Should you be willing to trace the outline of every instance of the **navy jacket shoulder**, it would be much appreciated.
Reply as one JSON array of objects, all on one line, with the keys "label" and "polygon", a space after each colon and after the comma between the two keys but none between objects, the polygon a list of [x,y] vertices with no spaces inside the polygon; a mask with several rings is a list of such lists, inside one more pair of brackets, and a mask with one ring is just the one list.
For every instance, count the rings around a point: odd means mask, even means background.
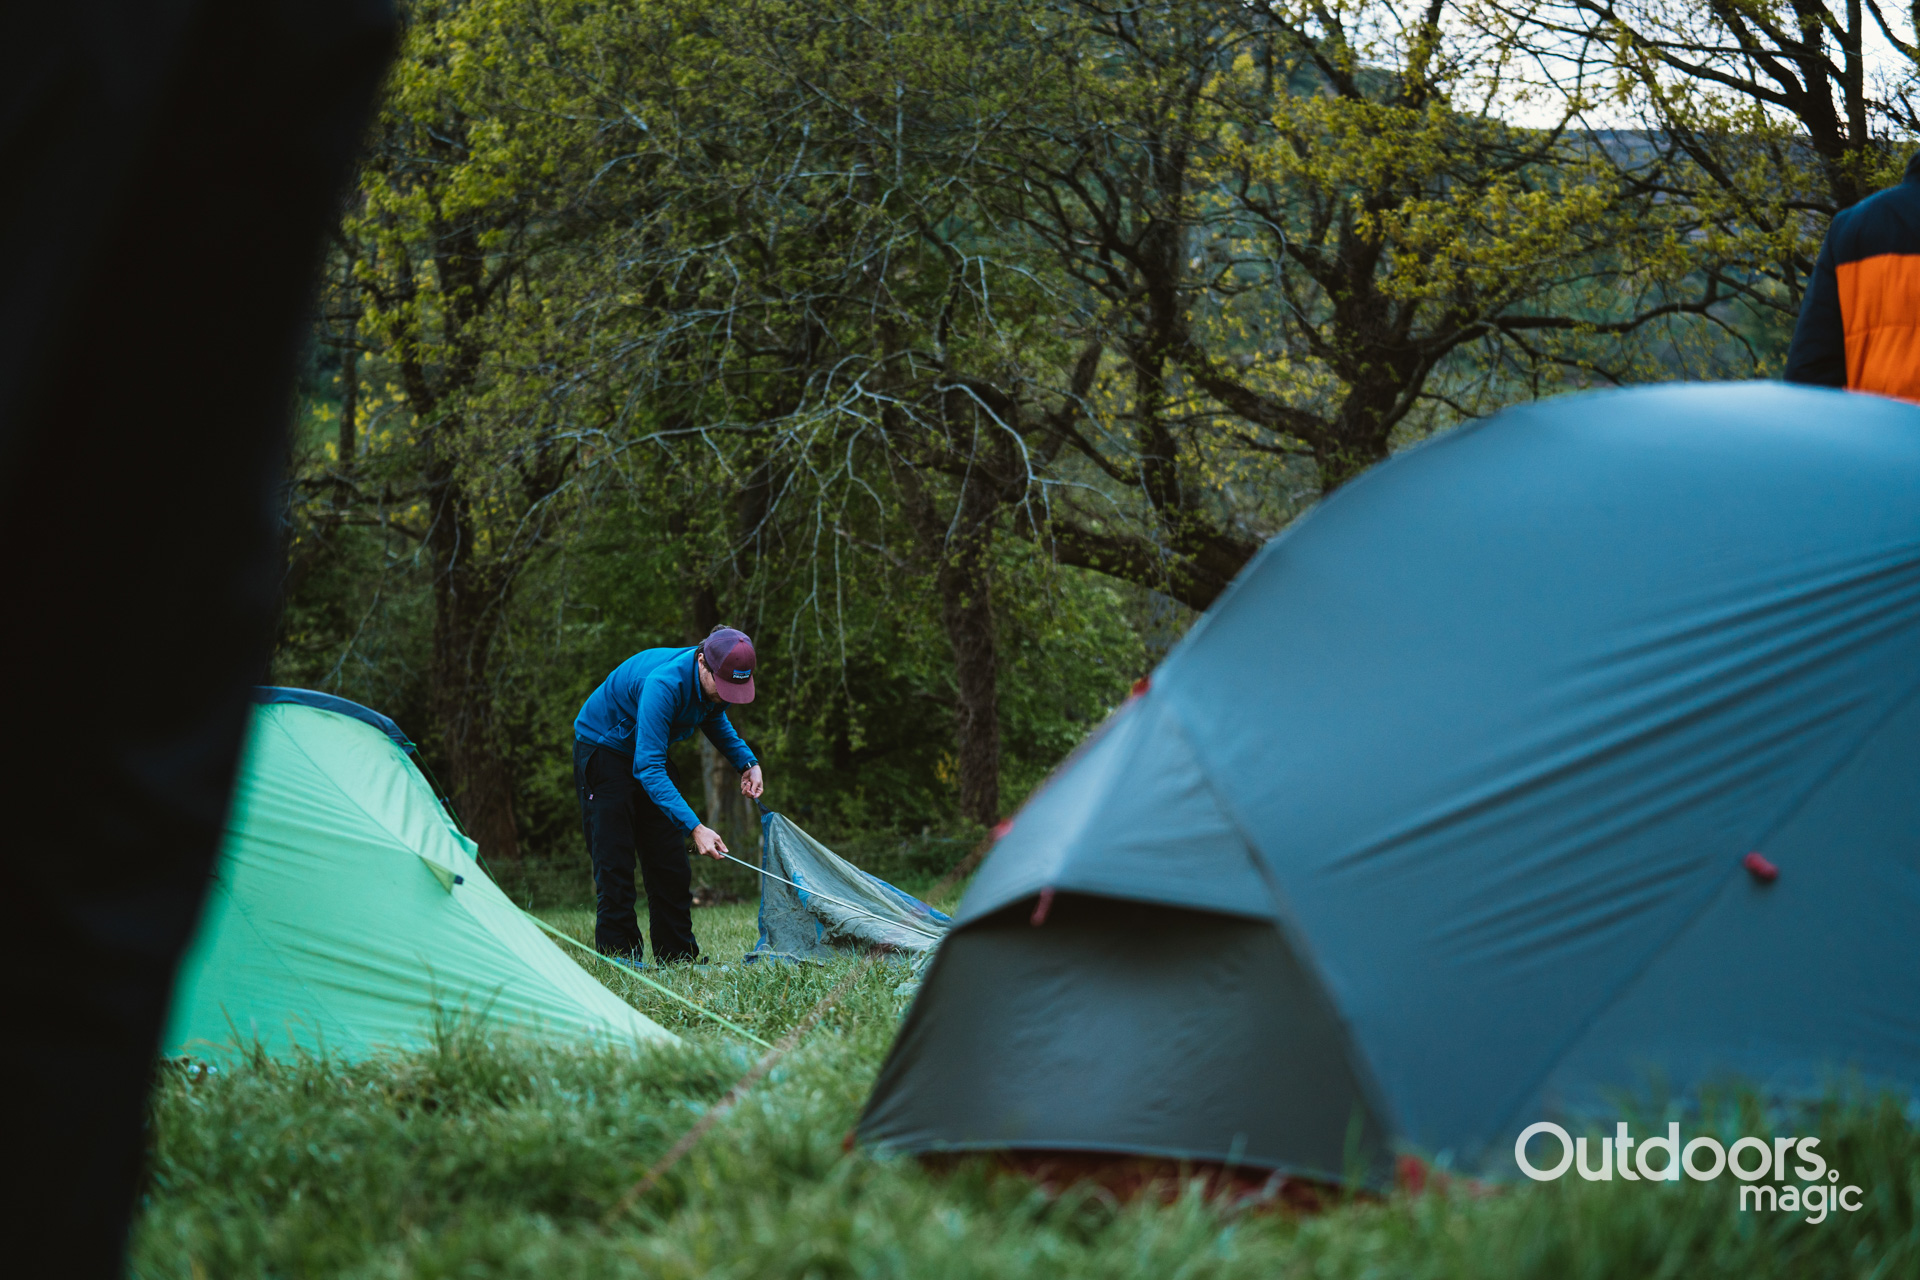
[{"label": "navy jacket shoulder", "polygon": [[1837,213],[1832,220],[1807,287],[1789,351],[1784,378],[1789,382],[1836,387],[1850,386],[1845,317],[1841,306],[1840,267],[1887,255],[1920,255],[1920,152],[1908,161],[1902,181]]}]

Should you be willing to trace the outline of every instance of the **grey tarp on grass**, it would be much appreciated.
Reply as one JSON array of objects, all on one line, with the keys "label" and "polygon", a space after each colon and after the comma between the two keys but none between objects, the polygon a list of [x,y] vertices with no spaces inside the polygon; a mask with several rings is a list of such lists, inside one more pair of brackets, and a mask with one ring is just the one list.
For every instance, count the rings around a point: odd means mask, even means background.
[{"label": "grey tarp on grass", "polygon": [[784,816],[771,810],[762,816],[762,868],[772,874],[762,876],[758,941],[746,958],[750,962],[765,958],[824,960],[846,946],[881,946],[917,957],[932,950],[946,933],[951,918],[837,856]]},{"label": "grey tarp on grass", "polygon": [[[1745,1081],[1780,1099],[1809,1098],[1844,1077],[1909,1092],[1920,1078],[1920,452],[1920,409],[1888,399],[1762,384],[1673,387],[1571,397],[1511,411],[1397,456],[1346,487],[1264,549],[1133,699],[1028,803],[975,878],[876,1084],[859,1129],[865,1141],[907,1150],[997,1147],[1143,1151],[1338,1176],[1357,1154],[1378,1176],[1393,1149],[1419,1150],[1489,1174],[1513,1174],[1513,1139],[1534,1119],[1610,1118],[1623,1095],[1663,1090],[1682,1100],[1719,1081]],[[1751,850],[1781,869],[1768,885],[1741,867]],[[1033,925],[1042,889],[1059,898]]]}]

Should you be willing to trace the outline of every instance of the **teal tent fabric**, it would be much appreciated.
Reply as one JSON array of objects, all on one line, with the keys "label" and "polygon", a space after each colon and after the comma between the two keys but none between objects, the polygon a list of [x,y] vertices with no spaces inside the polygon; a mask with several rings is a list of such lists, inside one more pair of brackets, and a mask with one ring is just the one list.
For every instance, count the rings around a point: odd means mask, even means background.
[{"label": "teal tent fabric", "polygon": [[[909,1151],[1001,1146],[1154,1151],[1338,1178],[1356,1155],[1378,1177],[1400,1149],[1494,1176],[1512,1176],[1516,1134],[1536,1119],[1615,1118],[1622,1096],[1692,1098],[1718,1082],[1745,1081],[1782,1100],[1814,1098],[1840,1079],[1912,1093],[1920,1074],[1920,408],[1879,397],[1761,384],[1669,387],[1568,397],[1513,410],[1404,452],[1342,488],[1263,550],[1132,700],[1020,812],[973,882],[876,1084],[859,1129],[864,1140]],[[1171,1040],[1234,1088],[1144,1093],[1142,1061],[1172,1073]],[[1207,1038],[1274,1018],[1287,1027],[1224,1058]],[[1161,955],[1154,980],[1116,984],[1102,972],[1125,955]],[[1742,865],[1756,851],[1780,869],[1768,883]]]},{"label": "teal tent fabric", "polygon": [[258,686],[253,691],[252,702],[262,705],[279,703],[309,706],[333,712],[365,722],[382,731],[407,754],[414,755],[418,749],[392,719],[378,712],[339,696],[300,688],[277,686]]},{"label": "teal tent fabric", "polygon": [[591,1039],[618,1045],[674,1038],[603,987],[558,948],[493,882],[476,861],[476,847],[454,824],[394,736],[362,716],[284,699],[256,707],[214,886],[178,981],[163,1053],[206,1059],[226,1058],[255,1044],[277,1057],[301,1049],[346,1058],[427,1044],[436,1016],[466,1016],[521,1033]]},{"label": "teal tent fabric", "polygon": [[848,948],[882,947],[914,958],[930,954],[951,924],[948,916],[841,858],[779,813],[768,811],[762,817],[762,869],[758,940],[745,959],[749,962],[771,958],[795,960],[824,960]]}]

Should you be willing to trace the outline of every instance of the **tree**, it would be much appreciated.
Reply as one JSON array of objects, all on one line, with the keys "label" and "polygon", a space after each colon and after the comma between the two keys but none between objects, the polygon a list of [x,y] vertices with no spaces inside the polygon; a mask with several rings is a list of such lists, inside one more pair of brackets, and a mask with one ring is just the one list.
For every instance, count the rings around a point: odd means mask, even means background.
[{"label": "tree", "polygon": [[1488,86],[1499,75],[1500,46],[1449,37],[1441,2],[1407,16],[1385,4],[1194,4],[1141,9],[1064,1],[1047,7],[1052,56],[1033,85],[1034,108],[987,153],[986,205],[1063,269],[1077,329],[1106,353],[1088,411],[1065,442],[1106,484],[1134,497],[1143,530],[1069,499],[1046,522],[1045,539],[1061,559],[1159,587],[1203,609],[1294,506],[1261,499],[1274,488],[1297,486],[1290,463],[1309,460],[1321,495],[1385,456],[1399,435],[1417,435],[1566,381],[1626,380],[1647,367],[1642,345],[1673,317],[1712,317],[1723,283],[1709,274],[1689,282],[1656,197],[1618,185],[1591,140],[1564,127],[1520,128],[1502,121]]},{"label": "tree", "polygon": [[[562,522],[579,456],[564,385],[547,380],[548,369],[577,358],[548,309],[542,256],[577,232],[578,195],[550,162],[572,142],[566,129],[547,127],[538,152],[491,109],[516,31],[510,5],[418,4],[408,10],[404,46],[371,138],[356,201],[342,221],[339,272],[330,273],[326,309],[341,326],[345,384],[335,466],[308,481],[308,518],[320,529],[371,528],[411,544],[411,562],[430,585],[432,626],[426,677],[432,748],[443,763],[456,809],[493,860],[512,861],[518,856],[514,771],[500,721],[494,682],[497,643],[518,581]],[[368,407],[389,409],[379,433],[363,438],[357,418]]]},{"label": "tree", "polygon": [[1571,102],[1599,128],[1632,120],[1636,145],[1609,151],[1621,185],[1652,196],[1696,221],[1692,249],[1764,324],[1772,339],[1761,352],[1762,367],[1776,370],[1831,215],[1896,180],[1920,126],[1914,99],[1920,84],[1920,10],[1891,10],[1875,1],[1713,0],[1691,5],[1652,0],[1548,0],[1524,4],[1488,3],[1482,11],[1512,48],[1529,54],[1537,88]]},{"label": "tree", "polygon": [[[621,645],[688,641],[719,620],[753,629],[765,666],[794,674],[778,695],[787,758],[823,786],[893,751],[951,782],[961,813],[984,824],[1001,816],[1007,745],[1054,740],[1013,721],[1040,705],[1008,672],[1033,669],[1033,635],[1102,636],[1115,600],[1086,571],[1204,609],[1270,534],[1402,442],[1543,391],[1712,365],[1748,338],[1727,302],[1764,292],[1748,259],[1718,251],[1719,222],[1654,181],[1647,140],[1576,129],[1577,97],[1542,128],[1506,122],[1503,92],[1527,47],[1515,14],[1478,36],[1452,7],[1206,0],[1118,9],[1090,0],[467,0],[412,5],[408,41],[330,277],[327,333],[345,355],[331,461],[317,453],[301,476],[294,583],[407,582],[406,609],[339,593],[321,628],[338,654],[362,645],[377,604],[392,619],[392,656],[418,648],[427,742],[491,857],[511,854],[533,795],[542,832],[563,827],[565,780],[531,744],[564,734],[565,710]],[[1125,672],[1101,670],[1057,711],[1066,724]],[[644,577],[647,609],[624,605],[610,574]],[[572,623],[589,595],[604,624]],[[639,565],[619,539],[651,543]]]},{"label": "tree", "polygon": [[[627,125],[635,151],[671,130],[675,140],[674,197],[648,206],[646,219],[610,232],[600,254],[633,305],[588,319],[599,330],[617,324],[633,358],[618,375],[655,420],[683,424],[662,454],[712,490],[736,489],[730,552],[710,567],[750,602],[778,595],[799,576],[816,615],[831,597],[839,610],[842,557],[860,547],[869,568],[929,579],[953,657],[956,766],[962,814],[987,824],[1000,817],[999,642],[992,569],[995,533],[1037,488],[1022,439],[1049,410],[1022,362],[1058,339],[1044,319],[1048,298],[993,252],[967,185],[936,167],[978,121],[938,119],[929,94],[955,62],[949,21],[930,22],[919,7],[881,0],[838,11],[803,5],[763,5],[719,41],[711,9],[693,4],[628,12],[624,25],[606,27],[606,48],[634,51],[664,41],[680,54],[671,74],[682,96],[668,121],[646,108],[650,86],[630,78],[597,81],[596,115]],[[804,627],[788,626],[789,659],[801,659]],[[927,130],[940,130],[946,150],[929,149]]]},{"label": "tree", "polygon": [[[895,564],[930,578],[953,653],[960,785],[965,813],[988,822],[998,809],[997,649],[990,547],[1009,532],[1029,537],[1061,563],[1115,575],[1203,608],[1299,505],[1296,491],[1326,492],[1386,454],[1397,432],[1417,434],[1567,378],[1632,377],[1628,340],[1672,317],[1710,315],[1720,284],[1709,276],[1686,291],[1654,198],[1624,199],[1584,138],[1503,124],[1490,101],[1460,105],[1492,52],[1443,40],[1440,5],[1403,24],[1379,4],[1337,9],[1206,3],[1114,11],[1074,0],[1020,6],[845,0],[829,5],[760,4],[721,41],[698,5],[674,9],[682,105],[675,116],[682,200],[617,257],[645,308],[634,313],[648,397],[737,476],[780,477],[735,534],[751,563],[837,567],[849,540],[885,547],[902,527],[913,545]],[[638,104],[607,97],[602,119],[642,119]]]}]

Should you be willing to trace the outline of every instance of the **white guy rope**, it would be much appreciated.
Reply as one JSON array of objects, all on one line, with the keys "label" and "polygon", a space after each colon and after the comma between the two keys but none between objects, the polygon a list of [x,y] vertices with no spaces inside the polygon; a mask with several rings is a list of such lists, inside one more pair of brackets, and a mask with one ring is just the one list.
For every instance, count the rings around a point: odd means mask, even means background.
[{"label": "white guy rope", "polygon": [[938,942],[942,935],[905,921],[880,917],[819,890],[801,885],[766,869],[754,865],[723,851],[721,856],[759,874],[782,882],[805,894],[815,896],[840,906],[858,915],[885,925],[902,927],[913,931],[933,942]]}]

